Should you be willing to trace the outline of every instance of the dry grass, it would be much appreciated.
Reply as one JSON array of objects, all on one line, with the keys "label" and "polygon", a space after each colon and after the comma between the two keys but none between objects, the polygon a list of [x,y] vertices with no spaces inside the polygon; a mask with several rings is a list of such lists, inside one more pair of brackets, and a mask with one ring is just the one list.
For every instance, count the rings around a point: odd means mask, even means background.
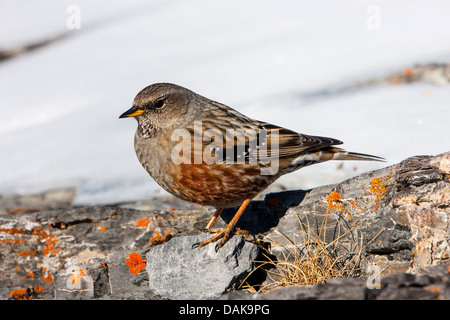
[{"label": "dry grass", "polygon": [[[363,249],[376,238],[378,234],[363,246],[362,239],[355,239],[353,232],[357,225],[350,227],[345,221],[342,214],[332,206],[328,205],[325,216],[320,225],[313,228],[309,222],[307,214],[303,223],[297,215],[300,228],[301,239],[300,243],[296,243],[281,233],[284,244],[265,237],[271,248],[277,247],[283,254],[283,259],[273,259],[269,251],[264,255],[266,261],[258,261],[256,270],[263,267],[267,275],[266,284],[256,286],[250,285],[244,281],[241,288],[256,293],[266,293],[275,288],[290,286],[303,286],[324,283],[329,279],[347,277],[360,277],[360,260]],[[327,233],[332,230],[332,241],[327,242]],[[329,214],[336,214],[337,219],[329,219]],[[333,220],[331,227],[329,220]]]}]

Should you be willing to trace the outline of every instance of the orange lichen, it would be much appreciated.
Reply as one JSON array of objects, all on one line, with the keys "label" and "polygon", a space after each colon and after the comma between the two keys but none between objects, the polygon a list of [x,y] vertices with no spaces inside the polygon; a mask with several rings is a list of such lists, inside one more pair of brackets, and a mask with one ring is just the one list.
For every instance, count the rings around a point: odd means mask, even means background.
[{"label": "orange lichen", "polygon": [[150,247],[152,245],[164,243],[167,239],[168,241],[168,237],[171,236],[171,232],[170,230],[165,232],[164,236],[159,233],[160,232],[154,232],[157,234],[151,238],[150,237],[149,243]]},{"label": "orange lichen", "polygon": [[53,277],[51,273],[46,271],[48,270],[44,267],[42,271],[43,272],[41,277],[45,282],[49,284],[54,282]]},{"label": "orange lichen", "polygon": [[45,240],[48,236],[48,233],[42,229],[44,228],[42,227],[36,227],[31,230],[31,234],[37,236],[37,241],[41,241]]},{"label": "orange lichen", "polygon": [[[57,241],[53,234],[45,232],[43,227],[36,227],[31,230],[23,230],[15,228],[0,228],[0,232],[4,232],[11,235],[29,235],[36,236],[36,242],[44,242],[46,243],[42,252],[45,255],[52,254],[56,254],[62,250],[55,248],[55,244]],[[1,244],[10,243],[25,243],[29,241],[25,239],[4,239]],[[27,251],[23,251],[17,252],[20,256],[37,254],[37,250],[29,250]],[[46,227],[51,227],[51,225],[47,225]]]},{"label": "orange lichen", "polygon": [[29,270],[28,275],[30,278],[34,278],[34,274],[31,270],[30,272]]},{"label": "orange lichen", "polygon": [[27,242],[27,240],[21,239],[3,239],[1,242],[1,244],[12,243],[14,244],[25,243]]},{"label": "orange lichen", "polygon": [[425,288],[425,291],[436,293],[438,293],[442,290],[438,287],[436,286],[433,286]]},{"label": "orange lichen", "polygon": [[34,293],[37,294],[45,292],[47,290],[43,289],[43,287],[41,286],[35,286],[33,289]]},{"label": "orange lichen", "polygon": [[61,252],[61,249],[57,248],[56,249],[54,245],[57,241],[58,240],[53,238],[53,234],[50,234],[47,239],[45,239],[46,244],[45,247],[42,252],[43,252],[44,255],[53,254],[57,255],[60,250]]},{"label": "orange lichen", "polygon": [[83,269],[79,268],[75,270],[75,272],[70,273],[70,277],[72,280],[72,284],[74,285],[78,285],[81,281],[82,278],[85,274]]},{"label": "orange lichen", "polygon": [[335,209],[338,211],[342,211],[343,209],[343,205],[341,201],[342,198],[340,194],[335,190],[327,197],[327,204],[329,209]]},{"label": "orange lichen", "polygon": [[148,221],[149,217],[150,216],[146,216],[146,217],[139,219],[137,223],[136,224],[137,227],[147,227],[149,225],[150,221]]},{"label": "orange lichen", "polygon": [[41,286],[36,286],[32,288],[34,289],[20,288],[19,288],[10,292],[10,298],[17,300],[33,299],[32,298],[33,296],[37,296],[40,292],[41,293],[45,292],[45,289]]},{"label": "orange lichen", "polygon": [[414,73],[413,69],[409,68],[408,68],[404,70],[404,76],[408,77],[412,77]]},{"label": "orange lichen", "polygon": [[387,192],[388,190],[387,186],[384,184],[380,178],[373,178],[371,182],[371,186],[369,187],[369,191],[374,195],[376,196],[375,201],[379,201],[381,200],[381,196]]},{"label": "orange lichen", "polygon": [[102,232],[106,230],[106,227],[105,226],[101,226],[99,229],[100,232]]},{"label": "orange lichen", "polygon": [[19,300],[23,300],[29,298],[28,295],[27,289],[25,288],[18,288],[20,289],[13,290],[10,292],[10,296],[12,299]]},{"label": "orange lichen", "polygon": [[139,272],[146,267],[146,261],[141,258],[143,257],[139,254],[135,252],[131,252],[133,253],[130,253],[128,258],[126,259],[126,263],[129,267],[130,272],[134,275],[135,275]]},{"label": "orange lichen", "polygon": [[29,255],[33,255],[37,253],[37,250],[30,250],[28,251],[22,251],[18,252],[19,257],[20,256]]},{"label": "orange lichen", "polygon": [[171,212],[175,211],[175,207],[172,206],[168,208],[168,211]]}]

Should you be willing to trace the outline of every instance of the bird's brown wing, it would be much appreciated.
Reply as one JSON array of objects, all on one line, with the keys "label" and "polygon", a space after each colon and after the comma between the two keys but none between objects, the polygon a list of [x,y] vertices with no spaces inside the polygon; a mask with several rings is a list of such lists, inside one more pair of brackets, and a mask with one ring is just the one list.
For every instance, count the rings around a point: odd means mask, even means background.
[{"label": "bird's brown wing", "polygon": [[[383,158],[367,154],[351,152],[346,151],[335,146],[342,144],[343,142],[333,138],[307,135],[294,132],[290,130],[267,123],[262,123],[262,126],[268,130],[270,139],[273,146],[271,155],[274,159],[278,158],[280,162],[280,167],[285,173],[299,169],[299,168],[313,164],[330,160],[350,160],[385,161]],[[278,140],[278,148],[276,147]]]},{"label": "bird's brown wing", "polygon": [[246,167],[263,168],[270,167],[269,174],[277,174],[280,170],[284,173],[296,170],[302,167],[329,160],[369,160],[382,161],[379,157],[363,154],[348,152],[334,146],[342,144],[341,141],[333,138],[301,134],[282,127],[265,122],[254,120],[226,106],[217,103],[201,121],[187,128],[191,133],[193,145],[193,155],[199,159],[206,159],[210,162],[228,165],[241,164],[250,164]]},{"label": "bird's brown wing", "polygon": [[210,115],[186,128],[191,132],[192,142],[197,148],[193,147],[193,153],[198,157],[214,158],[214,162],[227,164],[242,163],[256,164],[260,166],[266,166],[273,161],[278,161],[281,168],[287,167],[301,155],[317,151],[335,145],[342,144],[341,141],[331,138],[312,136],[300,134],[282,127],[263,122],[257,121],[247,117],[232,109],[219,104],[217,109],[210,110]]},{"label": "bird's brown wing", "polygon": [[205,162],[210,161],[218,163],[231,165],[237,163],[248,163],[255,154],[258,136],[254,134],[257,132],[252,125],[242,123],[240,126],[235,122],[231,123],[212,121],[206,119],[185,128],[191,133],[191,152],[198,160],[201,156]]},{"label": "bird's brown wing", "polygon": [[296,157],[302,153],[307,152],[313,152],[330,146],[342,144],[343,142],[334,138],[315,136],[307,135],[298,133],[285,128],[267,123],[261,123],[260,126],[262,130],[267,130],[269,136],[272,144],[276,145],[278,139],[278,156],[288,158],[292,156]]},{"label": "bird's brown wing", "polygon": [[323,161],[329,159],[321,159],[322,154],[334,149],[333,146],[342,144],[342,141],[333,138],[316,136],[301,134],[282,127],[267,123],[261,122],[260,127],[268,132],[268,138],[270,141],[270,159],[279,159],[280,169],[284,169],[290,167],[294,170],[300,167]]}]

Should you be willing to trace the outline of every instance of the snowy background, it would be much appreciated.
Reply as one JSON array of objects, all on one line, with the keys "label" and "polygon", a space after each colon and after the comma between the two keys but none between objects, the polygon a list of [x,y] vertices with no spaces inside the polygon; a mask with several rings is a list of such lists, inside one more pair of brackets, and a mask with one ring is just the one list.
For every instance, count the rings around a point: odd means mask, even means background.
[{"label": "snowy background", "polygon": [[[125,201],[165,194],[143,169],[136,158],[132,142],[137,122],[132,119],[118,119],[119,115],[130,107],[135,96],[143,87],[156,82],[172,82],[186,87],[200,94],[228,105],[251,117],[281,125],[302,133],[334,137],[344,141],[346,150],[384,156],[388,163],[346,162],[341,170],[332,162],[306,168],[284,177],[278,181],[290,188],[306,188],[339,181],[365,171],[393,164],[413,155],[442,153],[450,150],[450,87],[421,83],[402,85],[379,85],[335,92],[334,89],[404,69],[418,63],[450,62],[450,4],[448,0],[430,2],[405,0],[367,1],[363,0],[269,1],[215,1],[119,0],[85,1],[1,0],[0,5],[0,52],[57,37],[61,38],[46,46],[0,62],[0,193],[30,192],[65,186],[77,186],[77,204]],[[67,9],[72,5],[79,9],[80,29],[69,29],[66,24],[74,21],[76,13]],[[371,4],[379,11],[379,19],[374,20]]]}]

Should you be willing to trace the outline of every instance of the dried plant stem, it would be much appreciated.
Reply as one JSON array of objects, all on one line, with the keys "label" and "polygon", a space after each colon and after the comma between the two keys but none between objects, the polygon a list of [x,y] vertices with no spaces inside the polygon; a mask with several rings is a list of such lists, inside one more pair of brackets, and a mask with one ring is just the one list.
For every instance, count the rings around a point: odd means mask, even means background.
[{"label": "dried plant stem", "polygon": [[[320,225],[319,230],[314,231],[309,221],[308,215],[305,215],[305,222],[302,222],[299,216],[297,215],[302,240],[301,244],[297,244],[294,235],[292,240],[282,232],[278,231],[287,244],[283,244],[266,237],[265,240],[269,242],[272,247],[276,246],[281,249],[283,259],[279,259],[275,261],[271,259],[269,253],[264,254],[266,261],[258,261],[258,268],[266,268],[268,283],[257,288],[253,286],[243,285],[242,288],[255,293],[266,293],[271,290],[278,287],[293,286],[302,286],[323,283],[328,279],[334,278],[351,277],[359,276],[359,261],[362,253],[366,246],[370,244],[384,229],[380,230],[373,238],[364,245],[362,237],[360,241],[356,241],[353,237],[352,231],[357,227],[355,225],[351,227],[345,222],[347,229],[344,233],[340,221],[344,218],[337,213],[338,218],[334,230],[333,240],[328,243],[326,242],[328,225],[330,220],[328,218],[333,209],[328,206],[324,217]],[[357,244],[349,249],[344,246],[341,242],[347,235],[351,235],[353,239]],[[347,250],[349,252],[343,256],[338,254],[338,248]]]}]

